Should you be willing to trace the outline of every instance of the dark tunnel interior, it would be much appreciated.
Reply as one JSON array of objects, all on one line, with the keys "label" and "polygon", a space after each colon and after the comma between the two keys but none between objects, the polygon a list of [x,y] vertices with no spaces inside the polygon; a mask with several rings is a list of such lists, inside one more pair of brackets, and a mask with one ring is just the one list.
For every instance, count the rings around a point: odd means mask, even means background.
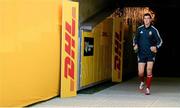
[{"label": "dark tunnel interior", "polygon": [[179,22],[178,10],[180,10],[176,7],[158,7],[156,10],[158,18],[157,24],[155,25],[159,30],[160,33],[163,40],[163,45],[159,52],[159,53],[157,56],[157,60],[155,66],[155,73],[157,73],[157,75],[166,76],[180,76],[179,69],[180,65],[179,60],[180,60],[180,56],[179,49],[180,51],[179,45],[179,41],[180,37],[179,36],[179,32],[178,28]]},{"label": "dark tunnel interior", "polygon": [[156,22],[154,25],[159,31],[160,34],[163,41],[163,45],[162,46],[159,50],[158,54],[157,54],[153,72],[154,76],[158,76],[163,77],[161,76],[170,77],[179,77],[180,75],[179,68],[180,70],[180,38],[179,31],[180,33],[179,26],[178,28],[180,22],[178,12],[179,14],[179,4],[177,0],[168,0],[164,1],[156,0],[117,0],[118,3],[120,8],[127,7],[141,7],[145,6],[149,7],[155,12],[157,21]]}]

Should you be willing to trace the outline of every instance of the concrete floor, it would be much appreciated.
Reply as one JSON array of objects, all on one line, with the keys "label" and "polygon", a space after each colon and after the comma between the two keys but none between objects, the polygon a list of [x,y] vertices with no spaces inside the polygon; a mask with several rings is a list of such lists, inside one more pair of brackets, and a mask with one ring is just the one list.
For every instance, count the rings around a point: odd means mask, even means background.
[{"label": "concrete floor", "polygon": [[47,101],[43,102],[30,106],[31,107],[59,107],[57,108],[64,107],[114,107],[149,107],[147,108],[154,107],[180,107],[180,78],[154,78],[152,84],[151,91],[151,95],[144,95],[144,93],[142,93],[138,92],[137,88],[139,84],[137,80],[139,79],[135,78],[134,78],[130,80],[113,86],[99,92],[97,92],[93,94],[78,94],[78,96],[72,98],[68,98],[62,99],[58,97],[56,97]]}]

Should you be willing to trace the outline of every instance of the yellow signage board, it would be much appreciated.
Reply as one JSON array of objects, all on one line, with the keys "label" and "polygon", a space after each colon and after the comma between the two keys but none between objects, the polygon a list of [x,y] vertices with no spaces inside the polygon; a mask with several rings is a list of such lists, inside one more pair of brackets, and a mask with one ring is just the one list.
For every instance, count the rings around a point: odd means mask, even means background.
[{"label": "yellow signage board", "polygon": [[78,18],[79,14],[78,13],[79,9],[79,5],[78,2],[74,2],[65,0],[63,0],[62,15],[62,28],[61,47],[61,76],[60,95],[62,98],[65,97],[69,97],[76,96],[77,94],[77,75],[78,53]]},{"label": "yellow signage board", "polygon": [[112,81],[115,82],[121,82],[122,80],[122,71],[123,55],[123,26],[122,19],[120,18],[114,18],[113,21],[114,25],[113,23],[113,39],[111,40],[113,40],[112,44],[113,42],[112,51],[112,64],[113,62],[112,71]]}]

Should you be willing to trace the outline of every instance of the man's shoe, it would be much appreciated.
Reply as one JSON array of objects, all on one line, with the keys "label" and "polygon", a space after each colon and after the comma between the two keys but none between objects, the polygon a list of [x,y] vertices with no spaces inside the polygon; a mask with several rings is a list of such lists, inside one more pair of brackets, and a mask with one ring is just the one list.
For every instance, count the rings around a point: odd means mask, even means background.
[{"label": "man's shoe", "polygon": [[144,82],[141,82],[139,86],[139,90],[142,92],[144,89]]},{"label": "man's shoe", "polygon": [[147,88],[146,89],[145,95],[150,95],[150,90],[151,89]]}]

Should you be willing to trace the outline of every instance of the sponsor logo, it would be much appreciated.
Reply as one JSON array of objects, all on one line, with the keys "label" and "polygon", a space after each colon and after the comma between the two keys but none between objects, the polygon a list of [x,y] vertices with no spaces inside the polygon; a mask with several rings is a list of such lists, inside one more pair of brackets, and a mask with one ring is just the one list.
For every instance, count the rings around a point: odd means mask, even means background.
[{"label": "sponsor logo", "polygon": [[114,68],[117,72],[118,74],[117,78],[118,77],[119,80],[120,78],[120,72],[121,60],[121,55],[122,57],[121,52],[121,48],[122,50],[121,46],[122,48],[120,41],[121,43],[121,33],[119,33],[115,32],[115,50],[114,63]]},{"label": "sponsor logo", "polygon": [[74,91],[75,89],[74,78],[75,68],[74,66],[75,62],[74,64],[75,58],[75,47],[78,47],[74,45],[76,44],[76,41],[74,39],[75,35],[76,27],[75,29],[76,21],[75,17],[76,13],[76,8],[74,7],[72,7],[72,21],[71,25],[68,21],[65,21],[65,50],[64,48],[66,55],[64,61],[65,66],[64,67],[64,77],[67,79],[71,78],[70,79],[70,91]]},{"label": "sponsor logo", "polygon": [[94,38],[89,37],[85,37],[84,40],[84,56],[93,56],[94,42]]},{"label": "sponsor logo", "polygon": [[149,31],[149,36],[153,35],[152,34],[152,31]]}]

